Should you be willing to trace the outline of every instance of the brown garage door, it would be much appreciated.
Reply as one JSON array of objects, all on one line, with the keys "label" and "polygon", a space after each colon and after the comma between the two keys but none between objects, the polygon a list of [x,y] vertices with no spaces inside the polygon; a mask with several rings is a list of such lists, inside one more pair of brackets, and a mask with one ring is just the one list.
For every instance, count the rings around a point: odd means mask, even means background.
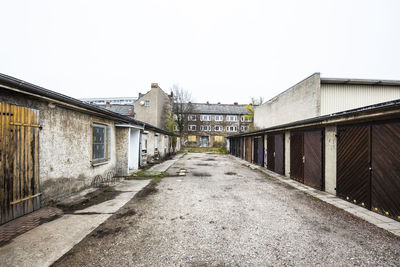
[{"label": "brown garage door", "polygon": [[264,140],[263,136],[257,136],[253,138],[254,142],[254,147],[253,151],[254,155],[253,154],[254,159],[254,163],[255,163],[260,166],[264,166]]},{"label": "brown garage door", "polygon": [[377,212],[384,214],[400,221],[400,122],[389,122],[391,123],[377,124],[372,126],[372,172],[371,189],[372,209]]},{"label": "brown garage door", "polygon": [[274,142],[274,135],[272,134],[268,134],[267,137],[267,168],[272,171],[275,171],[275,167],[274,150],[275,149]]},{"label": "brown garage door", "polygon": [[291,132],[290,147],[290,177],[295,180],[300,182],[303,183],[304,181],[303,176],[304,178],[303,151],[304,148],[303,143],[303,132]]},{"label": "brown garage door", "polygon": [[308,131],[304,132],[304,184],[308,185],[317,189],[322,190],[323,188],[323,153],[322,155],[323,147],[323,130],[317,130],[315,131]]},{"label": "brown garage door", "polygon": [[252,160],[252,138],[250,137],[245,137],[245,160],[249,162],[253,161]]},{"label": "brown garage door", "polygon": [[274,171],[277,173],[284,175],[284,134],[275,134],[274,139]]},{"label": "brown garage door", "polygon": [[337,131],[338,135],[337,144],[337,195],[356,204],[370,208],[371,199],[370,190],[370,151],[369,147],[370,141],[370,126],[365,126],[338,127]]}]

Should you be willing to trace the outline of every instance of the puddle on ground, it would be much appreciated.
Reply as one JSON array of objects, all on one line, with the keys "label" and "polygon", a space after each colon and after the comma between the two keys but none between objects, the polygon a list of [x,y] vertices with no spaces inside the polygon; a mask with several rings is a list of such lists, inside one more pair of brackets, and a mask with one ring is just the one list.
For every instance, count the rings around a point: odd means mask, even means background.
[{"label": "puddle on ground", "polygon": [[208,177],[212,176],[211,174],[204,172],[193,172],[192,175],[198,177]]}]

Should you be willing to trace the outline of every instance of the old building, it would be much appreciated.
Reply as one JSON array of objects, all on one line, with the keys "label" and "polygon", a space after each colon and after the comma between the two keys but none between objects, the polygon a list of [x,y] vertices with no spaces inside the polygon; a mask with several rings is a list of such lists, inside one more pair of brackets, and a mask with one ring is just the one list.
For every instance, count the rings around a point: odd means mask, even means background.
[{"label": "old building", "polygon": [[[40,87],[6,75],[0,74],[0,185],[0,224],[32,211],[47,203],[58,200],[81,190],[95,185],[100,182],[121,175],[125,175],[138,168],[142,155],[141,142],[143,134],[159,135],[160,142],[146,149],[161,150],[159,154],[164,155],[171,147],[168,136],[173,134],[153,126],[119,114]],[[154,156],[146,152],[146,158]]]},{"label": "old building", "polygon": [[209,147],[217,145],[219,143],[221,144],[225,142],[225,136],[236,133],[246,132],[253,125],[251,117],[245,116],[251,112],[246,107],[246,105],[240,105],[237,103],[231,104],[227,104],[191,103],[190,113],[184,115],[185,127],[184,132],[186,139],[184,143],[187,146],[196,146]]},{"label": "old building", "polygon": [[85,98],[79,99],[82,101],[90,104],[99,105],[106,105],[106,103],[122,105],[131,105],[138,99],[135,97],[111,97],[107,98]]},{"label": "old building", "polygon": [[320,73],[316,73],[298,83],[255,109],[254,120],[255,126],[262,128],[268,127],[305,119],[357,108],[400,98],[400,87],[397,81],[374,80],[360,79],[326,78],[321,78]]},{"label": "old building", "polygon": [[[297,95],[294,99],[282,102],[281,108],[264,109],[265,125],[274,125],[255,131],[229,136],[229,146],[231,154],[242,158],[311,187],[336,195],[354,204],[400,221],[400,153],[400,100],[398,99],[309,118],[310,113],[299,116],[297,121],[287,122],[282,115],[282,111],[290,112],[292,100],[295,106],[299,107],[300,103],[296,103],[301,96]],[[339,100],[344,95],[356,97],[364,97],[359,91],[372,95],[381,94],[376,100],[366,97],[368,101],[380,101],[384,97],[395,97],[400,88],[400,81],[353,80],[331,79],[320,79],[329,86],[328,90],[335,90],[325,95],[338,95]],[[323,110],[336,110],[340,104],[333,98],[321,103]],[[348,99],[347,103],[355,105],[361,101],[360,99]],[[316,75],[309,82],[314,85]],[[258,109],[258,116],[262,117],[261,109]],[[270,101],[269,106],[276,105]],[[329,87],[332,83],[336,88]],[[347,85],[353,88],[346,89]]]},{"label": "old building", "polygon": [[159,128],[164,128],[167,111],[171,109],[172,99],[172,95],[167,94],[159,87],[157,83],[151,83],[151,90],[144,94],[139,94],[140,96],[137,101],[133,104],[134,108],[135,115],[134,115],[136,119],[150,124],[155,126]]}]

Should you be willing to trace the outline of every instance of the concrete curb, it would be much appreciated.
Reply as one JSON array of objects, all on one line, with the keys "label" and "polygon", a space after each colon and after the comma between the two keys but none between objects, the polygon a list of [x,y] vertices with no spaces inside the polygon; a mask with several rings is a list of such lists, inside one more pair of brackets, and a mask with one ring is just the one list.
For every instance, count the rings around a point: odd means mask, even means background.
[{"label": "concrete curb", "polygon": [[248,162],[239,158],[229,155],[231,157],[239,162],[248,166],[252,169],[261,171],[266,174],[281,181],[282,182],[291,186],[316,198],[320,200],[330,204],[370,223],[389,232],[390,232],[396,236],[400,237],[400,223],[392,219],[353,204],[341,199],[334,195],[330,194],[326,192],[317,190],[298,182],[281,175],[268,170],[262,167]]}]

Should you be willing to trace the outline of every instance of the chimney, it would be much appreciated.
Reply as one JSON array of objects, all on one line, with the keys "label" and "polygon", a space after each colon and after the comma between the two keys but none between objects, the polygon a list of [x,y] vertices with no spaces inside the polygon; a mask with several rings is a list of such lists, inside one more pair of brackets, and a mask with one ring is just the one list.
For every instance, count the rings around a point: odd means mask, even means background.
[{"label": "chimney", "polygon": [[238,105],[238,102],[234,102],[234,105]]},{"label": "chimney", "polygon": [[110,109],[111,106],[109,101],[107,101],[106,104],[106,109]]},{"label": "chimney", "polygon": [[208,104],[209,104],[209,101],[205,102]]},{"label": "chimney", "polygon": [[131,107],[128,111],[128,114],[129,116],[132,115],[132,111]]},{"label": "chimney", "polygon": [[151,88],[158,88],[158,86],[159,88],[158,83],[151,83]]},{"label": "chimney", "polygon": [[221,102],[216,103],[219,104],[221,104]]}]

